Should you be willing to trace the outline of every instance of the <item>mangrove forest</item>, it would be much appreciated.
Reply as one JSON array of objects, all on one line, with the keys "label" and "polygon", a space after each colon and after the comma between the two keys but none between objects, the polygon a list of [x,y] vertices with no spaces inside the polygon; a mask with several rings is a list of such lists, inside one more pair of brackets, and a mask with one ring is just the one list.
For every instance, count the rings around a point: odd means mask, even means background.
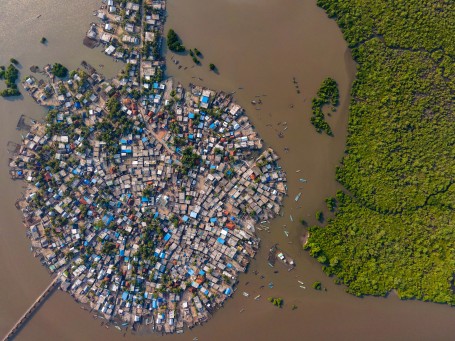
[{"label": "mangrove forest", "polygon": [[167,38],[167,45],[169,49],[170,50],[174,52],[183,52],[186,50],[184,46],[183,46],[180,38],[177,34],[173,29],[171,29],[168,31]]},{"label": "mangrove forest", "polygon": [[17,68],[12,64],[11,64],[5,69],[4,65],[0,67],[0,80],[4,80],[4,81],[6,85],[6,89],[0,90],[0,96],[5,97],[19,96],[20,94],[16,83],[18,79],[19,75],[19,72]]},{"label": "mangrove forest", "polygon": [[351,93],[346,153],[336,174],[337,179],[347,191],[337,193],[336,202],[329,203],[335,210],[335,217],[324,226],[312,227],[306,247],[323,265],[326,273],[336,277],[336,282],[346,284],[348,292],[357,295],[385,295],[393,290],[403,299],[415,298],[420,300],[455,304],[455,187],[454,182],[455,160],[455,127],[454,123],[455,73],[455,2],[449,0],[433,1],[409,0],[388,1],[340,0],[318,0],[318,4],[338,23],[358,65],[358,72]]},{"label": "mangrove forest", "polygon": [[326,78],[323,82],[320,88],[317,93],[316,97],[312,99],[312,116],[310,120],[313,125],[318,133],[326,132],[325,133],[330,136],[334,136],[330,126],[325,119],[325,115],[323,111],[324,107],[330,106],[332,112],[334,112],[339,102],[339,91],[337,83],[334,79],[330,78]]}]

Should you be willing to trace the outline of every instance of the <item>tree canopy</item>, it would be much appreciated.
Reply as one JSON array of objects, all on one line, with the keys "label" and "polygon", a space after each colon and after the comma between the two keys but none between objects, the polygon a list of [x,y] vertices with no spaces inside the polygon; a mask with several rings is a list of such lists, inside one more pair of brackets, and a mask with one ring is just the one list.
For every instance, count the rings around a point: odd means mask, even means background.
[{"label": "tree canopy", "polygon": [[322,262],[327,273],[336,276],[347,285],[349,293],[358,294],[384,295],[395,288],[400,297],[455,304],[454,284],[455,260],[455,189],[453,176],[455,169],[455,131],[453,110],[455,90],[455,41],[452,36],[455,29],[455,2],[446,0],[435,2],[412,0],[389,1],[383,0],[368,1],[360,0],[318,0],[318,4],[339,24],[359,66],[357,76],[352,89],[346,155],[337,171],[337,179],[350,193],[337,195],[338,212],[326,227],[312,227],[307,245],[312,255]]},{"label": "tree canopy", "polygon": [[63,78],[67,77],[68,73],[68,69],[66,67],[59,63],[55,63],[52,68],[52,72],[56,77]]},{"label": "tree canopy", "polygon": [[332,129],[329,125],[325,120],[325,116],[323,110],[324,106],[330,106],[334,112],[339,102],[339,91],[337,82],[331,78],[326,78],[321,85],[316,97],[312,99],[312,116],[310,121],[315,127],[318,133],[324,132],[331,136],[333,135]]},{"label": "tree canopy", "polygon": [[186,50],[184,46],[182,45],[181,40],[177,34],[173,29],[171,29],[168,31],[167,38],[167,45],[169,49],[170,50],[174,52],[183,52]]},{"label": "tree canopy", "polygon": [[0,95],[3,97],[8,97],[21,95],[20,94],[16,83],[19,76],[19,72],[17,68],[12,64],[10,64],[6,69],[3,67],[0,68],[0,80],[4,79],[7,88],[1,91],[0,90]]}]

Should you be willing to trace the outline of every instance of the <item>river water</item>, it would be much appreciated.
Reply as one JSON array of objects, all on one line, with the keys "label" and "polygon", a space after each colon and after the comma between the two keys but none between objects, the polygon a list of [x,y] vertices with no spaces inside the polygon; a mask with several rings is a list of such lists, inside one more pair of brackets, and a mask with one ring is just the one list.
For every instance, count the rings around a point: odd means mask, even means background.
[{"label": "river water", "polygon": [[[345,144],[349,93],[356,67],[338,28],[312,0],[169,0],[167,26],[176,30],[187,47],[199,49],[203,53],[202,66],[195,66],[188,56],[168,56],[168,74],[184,84],[192,82],[227,91],[236,91],[235,98],[243,106],[267,145],[273,147],[282,158],[281,163],[288,173],[289,198],[285,201],[284,216],[271,221],[271,234],[259,231],[262,247],[248,273],[240,277],[239,292],[246,291],[251,295],[247,298],[238,293],[205,325],[179,335],[165,336],[163,340],[191,340],[196,336],[201,340],[298,340],[309,338],[320,340],[339,339],[403,340],[428,339],[434,340],[451,338],[455,331],[455,311],[447,306],[412,301],[402,302],[392,295],[388,298],[357,298],[347,294],[342,286],[336,286],[323,273],[319,264],[301,249],[301,237],[305,231],[299,220],[303,219],[312,224],[316,210],[324,210],[324,198],[335,194],[339,187],[334,180],[335,168],[342,156]],[[103,73],[111,77],[122,66],[106,58],[98,49],[90,50],[80,43],[89,24],[94,18],[90,13],[99,6],[98,0],[63,1],[59,0],[0,0],[0,65],[5,65],[12,56],[22,64],[21,77],[27,75],[30,66],[58,62],[74,69],[83,59],[95,66],[104,65]],[[0,179],[3,192],[0,209],[0,336],[5,333],[50,281],[48,273],[31,254],[19,213],[14,208],[15,199],[20,195],[22,187],[8,179],[6,142],[20,140],[20,133],[14,129],[21,113],[39,119],[44,111],[27,96],[11,102],[0,98],[0,147]],[[17,340],[163,339],[157,335],[135,336],[103,327],[64,293],[56,291],[17,336]],[[333,138],[317,134],[309,123],[311,101],[322,81],[327,76],[333,77],[340,85],[340,107],[328,120],[335,134]],[[267,264],[267,251],[275,241],[296,260],[297,268],[289,273],[277,263],[277,275]],[[265,299],[269,296],[282,297],[286,303],[282,309],[275,308]],[[327,291],[316,292],[310,286],[316,280],[321,280]],[[214,63],[219,70],[218,74],[208,71],[208,63]],[[38,43],[43,35],[49,40],[48,46]],[[260,98],[263,104],[255,106],[249,102]],[[293,198],[300,191],[303,197],[296,203]],[[303,281],[308,289],[299,288],[298,280]],[[302,177],[309,181],[305,185],[297,180]],[[261,294],[261,299],[257,302],[251,298]],[[179,60],[180,69],[170,59]],[[267,288],[270,281],[274,283],[273,289]],[[299,308],[290,310],[293,303]]]}]

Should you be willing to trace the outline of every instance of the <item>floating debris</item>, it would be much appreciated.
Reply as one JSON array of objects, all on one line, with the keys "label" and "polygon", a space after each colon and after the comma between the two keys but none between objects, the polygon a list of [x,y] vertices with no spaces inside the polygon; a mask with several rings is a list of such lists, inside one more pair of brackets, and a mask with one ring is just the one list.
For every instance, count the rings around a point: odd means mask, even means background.
[{"label": "floating debris", "polygon": [[299,195],[296,195],[295,199],[296,203],[300,198],[302,193],[301,192],[297,194]]}]

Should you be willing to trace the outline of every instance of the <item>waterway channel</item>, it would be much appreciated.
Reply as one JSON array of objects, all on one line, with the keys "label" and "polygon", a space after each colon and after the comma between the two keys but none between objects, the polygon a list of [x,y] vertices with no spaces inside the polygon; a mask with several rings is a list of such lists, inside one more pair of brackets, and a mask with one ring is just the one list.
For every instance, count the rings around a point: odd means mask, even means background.
[{"label": "waterway channel", "polygon": [[[194,66],[189,56],[168,55],[168,75],[185,84],[192,82],[227,91],[235,91],[236,100],[244,107],[266,144],[274,148],[282,158],[281,163],[288,173],[289,198],[285,201],[284,216],[270,222],[271,233],[259,232],[262,242],[261,251],[251,265],[249,273],[241,276],[238,292],[208,323],[183,334],[162,337],[154,334],[136,336],[100,326],[100,322],[73,302],[71,297],[61,292],[54,293],[18,335],[17,340],[125,340],[161,339],[168,340],[191,340],[196,336],[201,340],[300,340],[306,338],[321,340],[335,339],[449,339],[455,331],[455,311],[447,306],[412,301],[402,302],[395,297],[383,298],[357,298],[347,294],[342,286],[336,286],[323,273],[319,264],[301,249],[301,237],[306,229],[298,222],[303,218],[312,225],[316,210],[324,210],[324,198],[335,194],[340,187],[334,180],[335,169],[344,152],[350,87],[354,78],[356,66],[337,26],[312,0],[168,0],[168,27],[177,30],[187,48],[197,48],[203,53],[202,66]],[[5,65],[12,56],[22,64],[22,76],[28,75],[30,66],[59,62],[73,69],[84,59],[96,67],[102,63],[104,75],[111,76],[122,67],[103,55],[99,49],[89,50],[81,42],[90,22],[96,19],[91,14],[99,5],[98,0],[56,1],[1,0],[0,5],[0,65]],[[20,140],[20,133],[14,129],[21,113],[39,119],[44,111],[27,96],[21,99],[12,101],[0,100],[0,179],[2,190],[0,213],[0,335],[5,333],[51,280],[47,272],[31,254],[19,213],[13,207],[22,187],[8,179],[6,142]],[[340,107],[328,120],[336,136],[332,137],[317,134],[309,123],[311,100],[323,79],[330,76],[340,84]],[[297,268],[288,273],[284,267],[270,268],[267,263],[267,251],[273,243],[277,243],[296,260]],[[281,310],[266,301],[268,296],[282,297],[286,303]],[[310,286],[316,280],[320,280],[327,291],[315,291]],[[219,74],[208,71],[209,62],[217,66]],[[38,43],[43,35],[49,40],[48,46]],[[250,101],[261,98],[262,104],[254,106]],[[296,203],[293,197],[300,192],[302,198]],[[298,178],[306,178],[309,182],[302,185]],[[305,282],[306,289],[301,289],[298,281]],[[241,295],[242,290],[251,294],[248,298]],[[256,301],[252,298],[260,294],[262,299]],[[273,290],[268,287],[269,281],[274,283]],[[179,60],[179,65],[174,64],[171,59]],[[291,311],[294,304],[299,308]]]}]

